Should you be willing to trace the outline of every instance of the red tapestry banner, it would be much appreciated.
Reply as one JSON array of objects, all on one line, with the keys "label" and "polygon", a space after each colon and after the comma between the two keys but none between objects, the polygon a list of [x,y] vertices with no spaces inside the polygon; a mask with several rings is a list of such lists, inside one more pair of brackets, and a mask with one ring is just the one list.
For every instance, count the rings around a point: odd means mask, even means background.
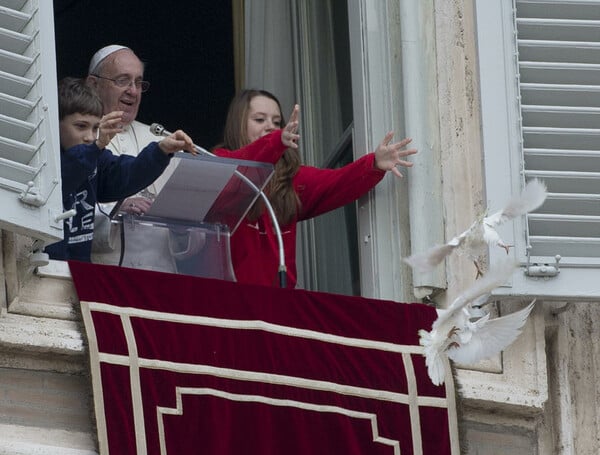
[{"label": "red tapestry banner", "polygon": [[429,329],[436,316],[435,309],[424,305],[239,284],[225,281],[108,266],[70,262],[71,273],[79,297],[88,341],[100,453],[113,455],[234,454],[318,454],[455,455],[459,454],[453,378],[448,377],[443,387],[434,386],[428,378],[417,333],[420,328]]}]

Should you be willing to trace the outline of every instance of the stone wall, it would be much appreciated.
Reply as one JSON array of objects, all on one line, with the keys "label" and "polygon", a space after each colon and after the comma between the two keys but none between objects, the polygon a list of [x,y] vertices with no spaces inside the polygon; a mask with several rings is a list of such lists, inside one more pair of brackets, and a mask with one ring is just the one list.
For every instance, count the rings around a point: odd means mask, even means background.
[{"label": "stone wall", "polygon": [[71,281],[63,272],[49,276],[38,276],[27,266],[28,241],[4,231],[2,257],[2,267],[7,293],[2,304],[4,310],[0,318],[0,455],[62,454],[71,455],[97,454],[92,409],[91,385],[82,333],[83,325],[77,308],[78,300]]}]

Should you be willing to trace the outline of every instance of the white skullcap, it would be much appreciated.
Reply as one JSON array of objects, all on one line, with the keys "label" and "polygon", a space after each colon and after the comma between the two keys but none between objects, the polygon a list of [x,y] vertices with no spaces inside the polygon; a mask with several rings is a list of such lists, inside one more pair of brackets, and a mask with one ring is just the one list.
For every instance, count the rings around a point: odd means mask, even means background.
[{"label": "white skullcap", "polygon": [[107,57],[113,53],[125,49],[129,49],[128,47],[121,45],[109,45],[102,48],[95,53],[92,58],[90,62],[88,74],[94,74],[101,62]]}]

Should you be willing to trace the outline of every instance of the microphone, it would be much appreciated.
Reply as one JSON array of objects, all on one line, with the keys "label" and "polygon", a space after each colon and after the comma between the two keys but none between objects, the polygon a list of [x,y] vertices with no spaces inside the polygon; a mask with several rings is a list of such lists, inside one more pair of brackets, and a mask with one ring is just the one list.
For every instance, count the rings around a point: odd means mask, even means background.
[{"label": "microphone", "polygon": [[158,123],[152,123],[149,128],[150,128],[151,133],[157,136],[169,136],[171,133],[165,130],[164,126]]},{"label": "microphone", "polygon": [[[166,137],[174,134],[164,128],[164,126],[158,123],[152,123],[149,128],[151,133],[157,136],[161,136]],[[215,157],[217,156],[203,148],[193,144],[194,148],[200,153],[209,156]]]},{"label": "microphone", "polygon": [[[285,255],[281,231],[280,227],[273,208],[265,193],[243,174],[236,169],[234,173],[249,186],[262,198],[268,211],[274,227],[278,243],[280,261],[278,271],[280,287],[285,289],[286,285],[286,274],[287,268],[285,264]],[[157,136],[168,136],[172,134],[164,128],[164,126],[158,123],[152,123],[149,128],[151,133]],[[194,144],[194,148],[200,153],[213,157],[216,157],[216,155],[201,147]]]}]

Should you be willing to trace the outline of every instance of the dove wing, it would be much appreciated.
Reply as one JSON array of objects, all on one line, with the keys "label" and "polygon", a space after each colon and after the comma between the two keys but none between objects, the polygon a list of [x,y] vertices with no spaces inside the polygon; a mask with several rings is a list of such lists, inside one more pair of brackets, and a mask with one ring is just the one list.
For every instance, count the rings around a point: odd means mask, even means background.
[{"label": "dove wing", "polygon": [[485,306],[488,302],[489,299],[491,295],[491,292],[487,292],[476,298],[471,302],[470,307],[477,307],[477,308]]},{"label": "dove wing", "polygon": [[489,293],[494,289],[504,283],[512,274],[516,264],[508,258],[506,261],[502,261],[497,267],[492,268],[481,278],[477,280],[454,300],[447,310],[436,319],[433,324],[433,329],[436,329],[450,319],[456,319],[464,307],[474,301],[479,297]]},{"label": "dove wing", "polygon": [[509,220],[535,210],[543,204],[547,196],[547,192],[546,185],[538,179],[532,179],[525,187],[520,195],[512,198],[502,210],[486,218],[488,224],[495,227]]},{"label": "dove wing", "polygon": [[470,228],[456,236],[445,244],[432,247],[422,253],[415,254],[403,259],[403,260],[415,270],[421,272],[427,272],[431,270],[440,263],[458,247],[463,243],[473,229],[476,223],[474,223]]},{"label": "dove wing", "polygon": [[495,355],[513,343],[520,333],[534,305],[535,299],[526,308],[502,317],[492,319],[484,320],[481,324],[475,323],[471,338],[468,343],[463,344],[459,347],[453,347],[447,351],[448,357],[456,362],[467,364],[472,364]]},{"label": "dove wing", "polygon": [[457,247],[449,243],[447,244],[435,246],[424,252],[412,255],[403,260],[414,269],[420,272],[425,272],[429,271],[442,262],[446,256],[448,256]]}]

